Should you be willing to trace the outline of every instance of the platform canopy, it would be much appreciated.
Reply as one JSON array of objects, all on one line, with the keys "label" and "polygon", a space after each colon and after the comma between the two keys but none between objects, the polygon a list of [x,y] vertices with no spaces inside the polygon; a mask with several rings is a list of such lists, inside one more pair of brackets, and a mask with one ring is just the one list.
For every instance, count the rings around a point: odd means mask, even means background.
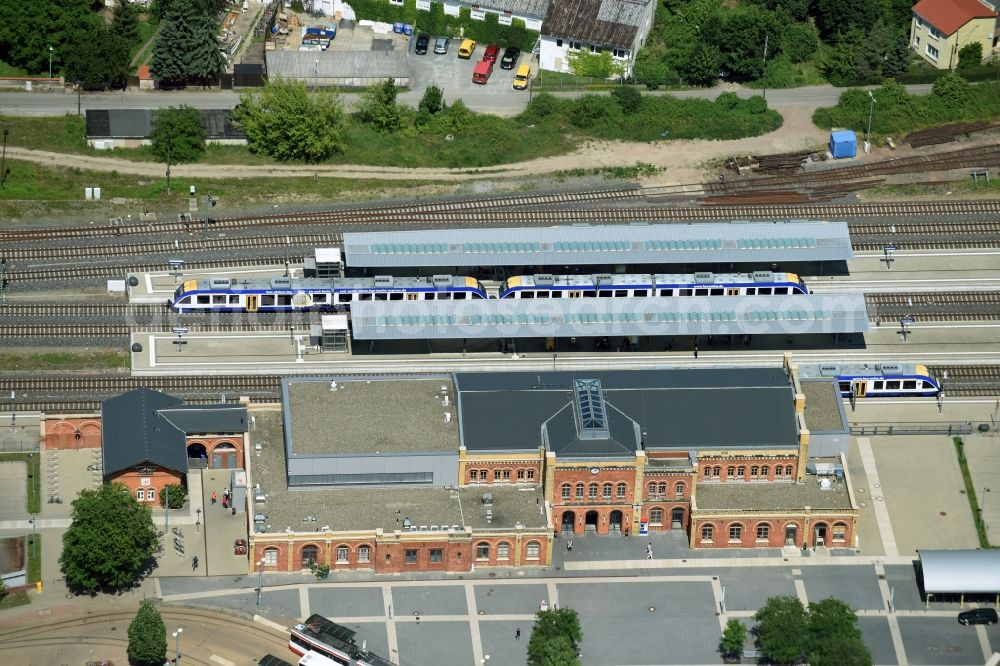
[{"label": "platform canopy", "polygon": [[831,261],[852,259],[854,255],[847,225],[842,222],[793,221],[776,223],[749,222],[605,225],[579,225],[551,227],[409,230],[385,232],[352,232],[344,234],[346,264],[354,268],[612,265]]},{"label": "platform canopy", "polygon": [[353,337],[358,340],[564,337],[712,335],[794,335],[865,332],[869,327],[863,294],[824,294],[787,296],[732,296],[665,298],[579,299],[518,299],[409,302],[405,301],[369,301],[352,304]]},{"label": "platform canopy", "polygon": [[922,571],[924,592],[932,594],[973,594],[982,593],[991,594],[1000,593],[1000,550],[918,550]]}]

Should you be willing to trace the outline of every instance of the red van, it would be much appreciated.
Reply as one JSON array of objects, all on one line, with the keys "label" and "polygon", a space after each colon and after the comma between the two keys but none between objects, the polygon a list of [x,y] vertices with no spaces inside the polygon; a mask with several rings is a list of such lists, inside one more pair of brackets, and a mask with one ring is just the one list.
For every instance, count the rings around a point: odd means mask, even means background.
[{"label": "red van", "polygon": [[493,62],[484,60],[477,63],[473,72],[472,81],[478,84],[486,84],[491,76],[493,68]]}]

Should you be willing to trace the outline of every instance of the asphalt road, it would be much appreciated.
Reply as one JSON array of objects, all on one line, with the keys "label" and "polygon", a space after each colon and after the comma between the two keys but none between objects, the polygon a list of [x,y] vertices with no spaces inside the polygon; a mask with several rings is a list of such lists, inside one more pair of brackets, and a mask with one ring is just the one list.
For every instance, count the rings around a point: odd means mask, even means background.
[{"label": "asphalt road", "polygon": [[[172,92],[157,91],[118,93],[86,93],[79,96],[81,109],[136,109],[159,108],[184,104],[203,109],[233,108],[239,101],[239,92],[211,90],[187,90]],[[50,116],[76,112],[78,99],[76,94],[40,92],[0,92],[0,115],[33,116]],[[801,106],[813,108],[834,105],[844,89],[827,85],[767,91],[767,99],[771,106]],[[522,91],[486,88],[464,101],[471,109],[501,115],[516,115],[526,106],[529,97]],[[700,89],[653,94],[669,94],[683,98],[713,98],[728,89],[723,85],[710,89]],[[421,91],[407,91],[398,96],[401,102],[415,107],[419,101]],[[931,84],[906,86],[912,94],[925,94],[931,89]],[[759,94],[759,90],[737,89],[737,94],[744,98]],[[576,97],[585,93],[577,91],[556,93],[557,96]],[[358,94],[350,93],[343,96],[349,106],[358,98]]]}]

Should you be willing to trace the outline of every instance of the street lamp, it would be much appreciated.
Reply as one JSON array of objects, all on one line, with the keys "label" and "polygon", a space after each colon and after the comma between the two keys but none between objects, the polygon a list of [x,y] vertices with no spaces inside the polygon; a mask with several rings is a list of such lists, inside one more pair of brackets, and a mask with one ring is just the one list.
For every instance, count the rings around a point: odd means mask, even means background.
[{"label": "street lamp", "polygon": [[181,656],[179,645],[181,633],[183,632],[183,627],[179,627],[172,635],[175,639],[175,665],[179,665]]},{"label": "street lamp", "polygon": [[262,557],[259,562],[259,572],[257,601],[256,604],[259,609],[261,603],[262,589],[262,583],[263,567],[265,563],[265,558]]},{"label": "street lamp", "polygon": [[873,113],[874,106],[876,102],[876,98],[874,98],[873,94],[869,89],[868,94],[871,101],[868,122],[868,126],[866,135],[865,148],[866,154],[870,148],[870,141],[871,129]]},{"label": "street lamp", "polygon": [[49,55],[49,74],[48,78],[51,79],[52,77],[52,61],[54,49],[51,45],[48,47]]},{"label": "street lamp", "polygon": [[171,193],[170,186],[170,162],[172,142],[172,132],[168,130],[167,133],[167,138],[166,155],[167,159],[166,164],[166,193],[169,197]]}]

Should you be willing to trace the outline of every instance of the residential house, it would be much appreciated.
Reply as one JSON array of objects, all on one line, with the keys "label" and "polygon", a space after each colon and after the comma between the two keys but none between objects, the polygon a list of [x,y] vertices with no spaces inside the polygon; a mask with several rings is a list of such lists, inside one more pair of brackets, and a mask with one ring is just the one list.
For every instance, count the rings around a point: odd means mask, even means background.
[{"label": "residential house", "polygon": [[910,41],[911,48],[938,69],[954,69],[958,63],[958,54],[962,47],[974,42],[981,43],[984,58],[989,57],[997,43],[997,13],[993,7],[978,0],[921,0],[913,8]]},{"label": "residential house", "polygon": [[654,0],[561,0],[550,3],[543,22],[540,43],[540,68],[570,73],[569,54],[583,51],[597,54],[609,50],[614,59],[624,65],[624,76],[631,76],[636,54],[645,43],[653,22],[655,4]]}]

